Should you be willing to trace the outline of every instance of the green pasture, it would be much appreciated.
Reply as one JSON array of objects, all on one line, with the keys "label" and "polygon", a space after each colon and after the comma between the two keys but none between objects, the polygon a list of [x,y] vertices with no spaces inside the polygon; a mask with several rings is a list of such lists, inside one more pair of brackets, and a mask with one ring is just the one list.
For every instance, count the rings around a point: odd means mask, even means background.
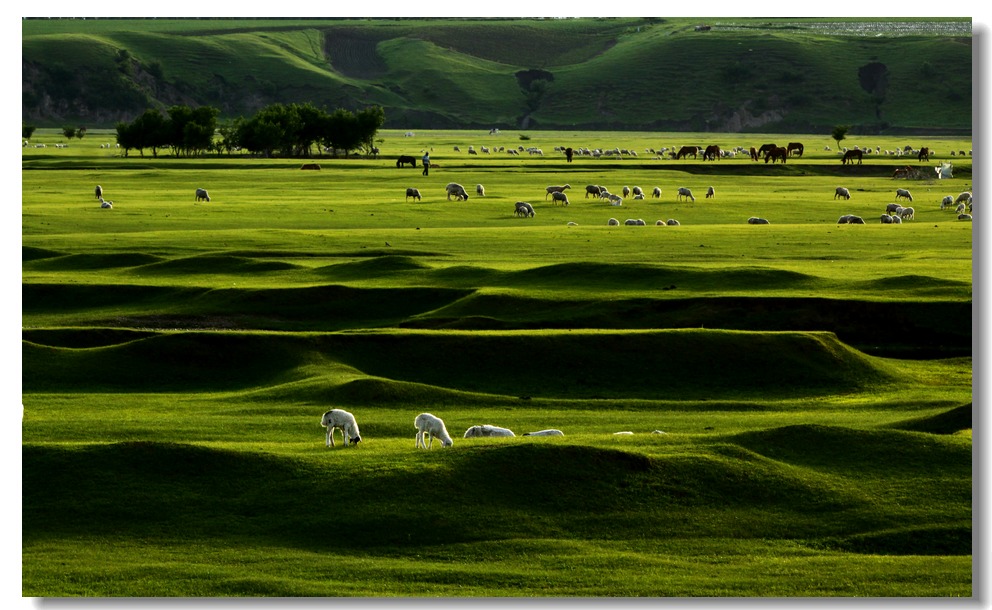
[{"label": "green pasture", "polygon": [[[971,141],[953,138],[852,137],[841,144],[881,149],[858,166],[841,165],[836,142],[822,135],[577,132],[488,133],[484,131],[382,132],[379,159],[316,157],[320,171],[300,170],[301,161],[240,156],[118,156],[112,133],[96,130],[60,149],[61,134],[44,130],[22,149],[22,595],[32,597],[318,596],[451,597],[972,597],[972,224],[939,207],[941,198],[972,189]],[[755,147],[767,141],[803,141],[807,152],[783,165],[736,158],[674,161],[648,151],[685,144]],[[326,447],[319,416],[334,407],[356,414],[364,441],[356,447]],[[420,411],[444,418],[455,445],[416,450],[413,420]],[[584,196],[586,184],[642,187],[648,196],[616,207]],[[878,222],[899,187],[912,191],[916,218],[894,226]],[[567,160],[554,146],[634,150],[636,155]],[[463,439],[469,425],[509,426],[516,438]],[[435,169],[396,168],[396,156],[430,150]],[[883,153],[908,146],[933,149],[930,163]],[[545,186],[570,184],[568,207],[545,201]],[[480,151],[482,147],[542,147],[544,156]],[[469,201],[446,200],[447,182],[464,184]],[[924,174],[942,162],[954,163],[950,180]],[[921,179],[893,180],[894,168],[920,168]],[[513,216],[516,200],[534,204],[535,218]],[[610,219],[644,218],[648,226],[607,226]],[[557,427],[565,437],[523,437],[523,433]],[[866,225],[837,225],[841,214],[860,214]],[[93,191],[98,183],[114,208],[101,209]],[[677,201],[679,186],[692,188],[696,201]],[[197,187],[209,189],[211,202],[194,202]],[[422,201],[404,201],[408,187],[420,188]],[[851,189],[850,201],[833,198],[838,185]],[[769,225],[747,225],[750,216],[767,217]]]}]

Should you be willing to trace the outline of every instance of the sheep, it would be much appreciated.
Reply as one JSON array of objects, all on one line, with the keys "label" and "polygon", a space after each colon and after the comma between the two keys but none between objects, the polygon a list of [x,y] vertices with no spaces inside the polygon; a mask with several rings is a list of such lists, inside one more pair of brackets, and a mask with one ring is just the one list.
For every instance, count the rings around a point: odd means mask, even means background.
[{"label": "sheep", "polygon": [[900,214],[902,209],[903,209],[901,205],[897,203],[890,203],[886,205],[886,214]]},{"label": "sheep", "polygon": [[562,192],[570,187],[570,185],[566,184],[562,186],[546,186],[546,201],[552,193],[558,192]]},{"label": "sheep", "polygon": [[406,188],[406,196],[405,201],[408,201],[411,197],[419,201],[422,199],[419,190],[416,188]]},{"label": "sheep", "polygon": [[901,219],[906,220],[910,220],[914,219],[915,211],[913,207],[904,207],[898,215]]},{"label": "sheep", "polygon": [[95,194],[96,198],[102,200],[102,192],[103,194],[102,187],[98,184],[95,188]]},{"label": "sheep", "polygon": [[552,203],[556,205],[561,202],[565,206],[569,206],[569,201],[566,194],[563,192],[557,191],[552,193],[551,192],[552,199]]},{"label": "sheep", "polygon": [[941,202],[940,209],[943,210],[954,205],[954,198],[952,195],[948,195],[943,198]]},{"label": "sheep", "polygon": [[896,201],[902,198],[908,199],[911,203],[913,201],[913,197],[909,191],[905,189],[897,189],[895,197]]},{"label": "sheep", "polygon": [[678,220],[674,219],[669,219],[665,222],[667,226],[680,226],[680,222]]},{"label": "sheep", "polygon": [[608,194],[608,200],[612,206],[622,206],[623,200],[621,196],[614,194]]},{"label": "sheep", "polygon": [[960,214],[965,212],[967,208],[965,204],[961,203],[957,205],[955,209],[955,213]]},{"label": "sheep", "polygon": [[660,198],[662,193],[662,191],[660,187],[654,187],[652,191],[652,197],[656,198]]},{"label": "sheep", "polygon": [[631,431],[621,431],[613,433],[615,435],[633,435],[633,432]]},{"label": "sheep", "polygon": [[614,218],[610,218],[608,221],[608,226],[619,226],[620,223],[619,223],[618,219]]},{"label": "sheep", "polygon": [[846,200],[850,200],[851,196],[848,188],[842,187],[836,187],[835,192],[834,199],[840,198],[844,198]]},{"label": "sheep", "polygon": [[210,198],[206,189],[201,188],[197,188],[195,192],[195,201],[200,202],[198,201],[204,200],[210,203]]},{"label": "sheep", "polygon": [[627,219],[624,224],[628,226],[646,226],[645,220],[639,219]]},{"label": "sheep", "polygon": [[[428,449],[432,447],[433,439],[438,438],[442,443],[442,447],[449,447],[454,444],[446,429],[444,422],[439,418],[429,413],[421,413],[415,419],[415,426],[417,429],[416,447]],[[429,443],[423,439],[429,437]]]},{"label": "sheep", "polygon": [[715,191],[714,187],[710,186],[707,190],[705,197],[706,198],[714,198],[715,196]]},{"label": "sheep", "polygon": [[469,198],[467,193],[462,185],[455,183],[448,183],[445,188],[448,200],[450,201],[452,195],[455,195],[456,200],[466,200]]},{"label": "sheep", "polygon": [[663,220],[660,219],[656,221],[655,225],[658,226],[667,226],[666,222]]},{"label": "sheep", "polygon": [[690,199],[694,202],[695,200],[693,195],[690,189],[685,187],[679,187],[677,193],[677,199],[681,201],[683,197]]},{"label": "sheep", "polygon": [[476,191],[477,195],[481,196],[485,196],[485,190],[483,185],[481,184],[477,184],[476,187]]},{"label": "sheep", "polygon": [[521,202],[516,202],[515,207],[515,215],[522,217],[535,217],[535,212],[533,206],[527,202]]},{"label": "sheep", "polygon": [[644,192],[641,187],[637,186],[634,186],[631,191],[635,198],[640,197],[642,200],[644,196]]},{"label": "sheep", "polygon": [[515,437],[515,434],[510,430],[506,428],[485,424],[487,425],[478,425],[472,426],[465,431],[464,438],[481,437]]},{"label": "sheep", "polygon": [[586,191],[585,197],[587,198],[591,195],[598,198],[601,194],[601,187],[596,185],[588,185],[585,187]]},{"label": "sheep", "polygon": [[341,430],[345,446],[352,445],[356,445],[362,441],[357,423],[353,414],[344,410],[338,409],[332,409],[324,413],[321,419],[321,426],[326,427],[326,441],[325,446],[330,447],[335,446],[333,435],[335,429]]},{"label": "sheep", "polygon": [[881,214],[880,217],[880,224],[892,224],[894,218],[898,218],[898,216],[892,216],[888,214]]},{"label": "sheep", "polygon": [[955,204],[964,202],[968,204],[970,210],[972,205],[973,199],[971,192],[961,192],[955,200]]},{"label": "sheep", "polygon": [[756,224],[754,225],[760,224],[765,225],[770,223],[767,219],[756,217],[751,217],[746,221],[750,224]]},{"label": "sheep", "polygon": [[564,436],[563,431],[556,429],[546,429],[541,431],[526,433],[522,436]]},{"label": "sheep", "polygon": [[838,224],[865,224],[864,220],[860,217],[855,215],[847,214],[841,216],[838,220]]},{"label": "sheep", "polygon": [[113,208],[113,203],[112,201],[104,200],[101,196],[100,200],[101,204],[101,208],[106,209]]},{"label": "sheep", "polygon": [[958,215],[958,220],[968,221],[972,221],[973,219],[972,215],[970,214],[963,213]]},{"label": "sheep", "polygon": [[631,193],[631,189],[627,186],[623,186],[622,189],[623,197],[625,198],[629,197]]}]

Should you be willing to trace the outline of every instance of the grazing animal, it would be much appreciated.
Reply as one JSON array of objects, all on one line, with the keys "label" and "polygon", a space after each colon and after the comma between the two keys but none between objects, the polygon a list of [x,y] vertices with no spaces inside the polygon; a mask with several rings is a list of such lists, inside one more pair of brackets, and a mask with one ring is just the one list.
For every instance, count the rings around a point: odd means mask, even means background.
[{"label": "grazing animal", "polygon": [[680,222],[678,220],[674,219],[669,219],[665,222],[667,226],[680,226]]},{"label": "grazing animal", "polygon": [[622,189],[622,193],[624,198],[625,198],[629,197],[631,193],[631,189],[627,186],[623,186]]},{"label": "grazing animal", "polygon": [[884,214],[880,215],[880,223],[883,224],[892,224],[894,218],[898,218],[897,216],[895,217],[890,215],[886,213],[887,214]]},{"label": "grazing animal", "polygon": [[195,192],[195,201],[200,202],[198,201],[204,200],[208,202],[211,200],[206,189],[201,188],[197,188]]},{"label": "grazing animal", "polygon": [[533,432],[523,434],[523,436],[564,436],[563,431],[556,429],[547,429],[544,430]]},{"label": "grazing animal", "polygon": [[515,210],[514,215],[521,217],[534,217],[535,213],[534,209],[532,205],[526,202],[516,202],[515,206]]},{"label": "grazing animal", "polygon": [[901,205],[897,203],[890,203],[886,205],[886,214],[894,214],[899,215],[903,209]]},{"label": "grazing animal", "polygon": [[644,193],[642,188],[638,186],[634,186],[631,191],[635,198],[640,196],[643,200],[643,197]]},{"label": "grazing animal", "polygon": [[972,221],[973,219],[971,214],[963,213],[958,215],[958,220],[968,221]]},{"label": "grazing animal", "polygon": [[463,438],[482,437],[515,437],[515,434],[510,430],[506,428],[490,425],[474,425],[467,429]]},{"label": "grazing animal", "polygon": [[567,195],[563,192],[557,191],[552,193],[552,203],[556,205],[560,203],[565,206],[569,206],[569,201]]},{"label": "grazing animal", "polygon": [[844,198],[846,200],[850,200],[851,196],[848,188],[842,187],[837,187],[835,191],[834,199],[840,198]]},{"label": "grazing animal", "polygon": [[408,164],[412,167],[417,167],[417,160],[415,157],[408,155],[402,155],[398,157],[396,163],[396,167],[401,167]]},{"label": "grazing animal", "polygon": [[485,190],[483,185],[481,184],[477,184],[476,187],[476,191],[477,195],[481,196],[485,196]]},{"label": "grazing animal", "polygon": [[913,220],[915,215],[915,211],[913,207],[904,207],[898,216],[902,218],[900,219],[907,220]]},{"label": "grazing animal", "polygon": [[718,160],[721,155],[720,146],[713,144],[715,145],[710,145],[705,148],[703,154],[703,161],[712,160]]},{"label": "grazing animal", "polygon": [[973,199],[971,192],[961,192],[955,200],[955,203],[960,203],[964,202],[970,205]]},{"label": "grazing animal", "polygon": [[846,164],[850,163],[853,164],[855,159],[857,160],[857,164],[862,164],[863,155],[863,151],[859,149],[852,149],[845,152],[842,158],[842,164]]},{"label": "grazing animal", "polygon": [[690,189],[685,187],[679,187],[677,193],[677,199],[680,200],[684,197],[694,202],[695,199]]},{"label": "grazing animal", "polygon": [[699,150],[699,146],[682,146],[676,154],[675,159],[681,159],[690,155],[695,159],[697,156]]},{"label": "grazing animal", "polygon": [[662,193],[662,189],[659,187],[654,187],[652,191],[652,197],[659,198],[660,198]]},{"label": "grazing animal", "polygon": [[930,156],[931,152],[928,147],[922,147],[918,154],[918,161],[922,162],[925,161],[929,161]]},{"label": "grazing animal", "polygon": [[754,147],[750,147],[749,151],[750,157],[753,161],[758,161],[759,159],[759,155],[758,151]]},{"label": "grazing animal", "polygon": [[559,192],[563,193],[566,189],[570,188],[570,185],[566,184],[562,186],[550,186],[546,187],[546,201],[552,193]]},{"label": "grazing animal", "polygon": [[787,151],[788,155],[802,157],[804,152],[804,147],[802,143],[796,142],[791,142],[787,144]]},{"label": "grazing animal", "polygon": [[325,446],[331,447],[335,446],[333,435],[334,430],[337,429],[341,431],[345,447],[350,444],[355,445],[362,441],[357,423],[353,414],[344,410],[338,409],[332,409],[324,413],[321,420],[321,425],[326,428],[326,441]]},{"label": "grazing animal", "polygon": [[467,200],[469,197],[463,186],[456,183],[448,183],[445,188],[447,196],[447,200],[451,201],[451,196],[454,195],[457,200]]},{"label": "grazing animal", "polygon": [[705,197],[706,198],[715,198],[715,191],[714,187],[710,186],[707,190]]},{"label": "grazing animal", "polygon": [[773,143],[767,143],[760,146],[757,150],[757,154],[759,157],[764,156],[771,150],[778,147]]},{"label": "grazing animal", "polygon": [[755,224],[755,225],[759,224],[766,225],[770,223],[767,219],[756,217],[751,217],[746,221],[750,224]]},{"label": "grazing animal", "polygon": [[865,224],[864,219],[858,216],[848,214],[846,215],[842,215],[838,220],[838,224]]},{"label": "grazing animal", "polygon": [[113,208],[113,203],[114,202],[105,200],[101,197],[100,200],[101,204],[101,208],[106,209]]},{"label": "grazing animal", "polygon": [[764,159],[766,164],[770,161],[773,163],[777,160],[781,160],[783,164],[786,163],[787,156],[787,149],[783,147],[776,147],[769,150],[766,154]]},{"label": "grazing animal", "polygon": [[406,188],[406,194],[405,201],[408,201],[411,197],[419,201],[422,199],[419,189],[415,188]]},{"label": "grazing animal", "polygon": [[97,199],[101,199],[102,201],[102,192],[103,194],[102,188],[99,184],[95,188],[95,194]]},{"label": "grazing animal", "polygon": [[431,448],[434,438],[438,438],[441,442],[443,447],[449,447],[453,445],[453,441],[447,431],[444,422],[439,418],[429,413],[421,413],[415,419],[415,426],[417,429],[416,448],[422,447],[426,449]]},{"label": "grazing animal", "polygon": [[624,224],[628,226],[646,226],[645,220],[639,219],[627,219]]},{"label": "grazing animal", "polygon": [[619,221],[615,218],[610,218],[608,221],[608,226],[619,226]]},{"label": "grazing animal", "polygon": [[588,185],[584,188],[586,189],[586,193],[585,197],[587,198],[591,195],[598,198],[601,194],[601,187],[596,185]]},{"label": "grazing animal", "polygon": [[900,199],[907,199],[911,202],[914,200],[909,190],[903,189],[898,189],[897,188],[895,198],[897,202]]},{"label": "grazing animal", "polygon": [[607,198],[611,205],[616,206],[621,206],[623,201],[622,197],[616,194],[608,193]]}]

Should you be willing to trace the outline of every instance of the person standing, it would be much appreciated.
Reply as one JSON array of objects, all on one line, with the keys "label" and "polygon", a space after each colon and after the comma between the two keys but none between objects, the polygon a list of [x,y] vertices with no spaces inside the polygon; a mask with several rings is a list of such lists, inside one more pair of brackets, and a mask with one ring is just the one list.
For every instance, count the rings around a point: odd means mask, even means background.
[{"label": "person standing", "polygon": [[429,152],[425,152],[425,153],[422,159],[423,169],[422,175],[427,176],[429,175],[430,159]]}]

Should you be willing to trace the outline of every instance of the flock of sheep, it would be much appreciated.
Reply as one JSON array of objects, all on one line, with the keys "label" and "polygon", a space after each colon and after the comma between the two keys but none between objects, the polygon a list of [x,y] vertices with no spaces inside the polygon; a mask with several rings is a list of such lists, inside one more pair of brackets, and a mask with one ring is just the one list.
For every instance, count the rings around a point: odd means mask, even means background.
[{"label": "flock of sheep", "polygon": [[[321,426],[326,427],[326,447],[334,447],[334,431],[340,429],[345,446],[357,444],[362,441],[358,424],[353,414],[341,409],[332,409],[324,413],[321,419]],[[415,419],[414,423],[416,430],[416,448],[431,449],[435,438],[439,440],[442,447],[450,447],[454,444],[443,420],[431,413],[421,413]],[[514,432],[507,428],[486,424],[484,425],[474,425],[468,428],[464,434],[464,438],[495,437],[515,437]],[[564,436],[563,431],[556,429],[546,429],[527,433],[522,436]],[[628,431],[613,433],[619,435],[629,435],[634,433]],[[665,434],[659,430],[654,430],[652,434]]]},{"label": "flock of sheep", "polygon": [[[913,220],[915,216],[915,208],[908,206],[902,206],[899,202],[903,200],[913,203],[913,197],[910,191],[899,187],[895,193],[895,202],[886,205],[885,213],[880,216],[880,224],[901,224],[907,220]],[[944,210],[953,207],[958,215],[958,220],[967,221],[972,221],[973,197],[970,191],[960,193],[956,198],[950,194],[943,198],[939,209]],[[866,224],[862,217],[851,214],[846,214],[839,217],[838,224]],[[849,189],[842,187],[837,187],[833,199],[841,198],[847,200],[851,198]]]},{"label": "flock of sheep", "polygon": [[[95,190],[95,195],[103,209],[113,209],[113,201],[103,199],[103,190],[101,185],[96,185]],[[198,202],[203,201],[210,202],[210,198],[206,189],[200,188],[195,189],[195,201]]]}]

